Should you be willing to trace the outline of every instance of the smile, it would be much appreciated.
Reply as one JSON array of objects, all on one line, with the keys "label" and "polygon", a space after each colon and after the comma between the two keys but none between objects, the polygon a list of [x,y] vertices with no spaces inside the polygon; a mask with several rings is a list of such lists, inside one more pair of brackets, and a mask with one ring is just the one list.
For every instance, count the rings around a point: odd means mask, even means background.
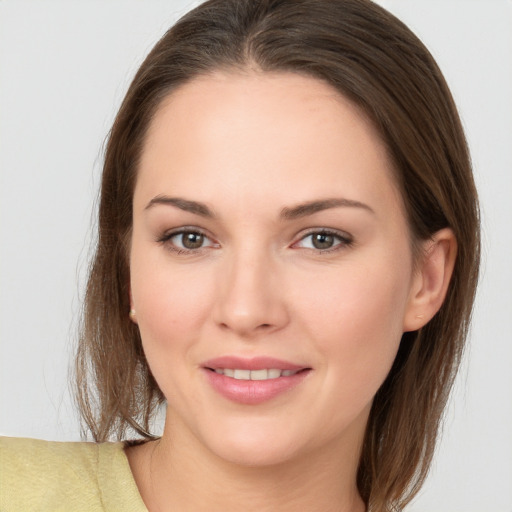
[{"label": "smile", "polygon": [[269,357],[246,358],[234,356],[225,356],[206,361],[201,365],[207,382],[213,391],[229,401],[245,405],[257,405],[274,399],[283,394],[291,392],[303,382],[313,369],[307,366]]},{"label": "smile", "polygon": [[214,368],[216,369],[212,369],[215,373],[238,380],[245,380],[260,381],[276,379],[280,377],[289,377],[297,373],[302,370],[292,370],[270,369],[249,370],[245,369]]}]

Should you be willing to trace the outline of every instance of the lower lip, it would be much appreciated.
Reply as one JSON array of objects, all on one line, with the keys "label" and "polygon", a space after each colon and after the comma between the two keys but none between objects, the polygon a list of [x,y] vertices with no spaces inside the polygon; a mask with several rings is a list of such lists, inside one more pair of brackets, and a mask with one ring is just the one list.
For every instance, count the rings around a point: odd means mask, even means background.
[{"label": "lower lip", "polygon": [[204,369],[207,378],[214,389],[225,398],[234,402],[247,405],[256,405],[270,400],[281,394],[286,392],[292,389],[302,382],[306,376],[310,373],[310,370],[304,370],[290,376],[284,376],[273,379],[261,380],[239,380],[220,374],[208,369]]}]

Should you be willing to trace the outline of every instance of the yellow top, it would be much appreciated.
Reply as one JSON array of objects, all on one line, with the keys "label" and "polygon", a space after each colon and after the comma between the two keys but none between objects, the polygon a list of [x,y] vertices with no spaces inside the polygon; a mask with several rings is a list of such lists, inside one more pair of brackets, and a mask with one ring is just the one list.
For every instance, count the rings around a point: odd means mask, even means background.
[{"label": "yellow top", "polygon": [[37,440],[0,437],[0,512],[58,512],[147,512],[134,480],[123,447],[123,443],[72,443],[50,442]]}]

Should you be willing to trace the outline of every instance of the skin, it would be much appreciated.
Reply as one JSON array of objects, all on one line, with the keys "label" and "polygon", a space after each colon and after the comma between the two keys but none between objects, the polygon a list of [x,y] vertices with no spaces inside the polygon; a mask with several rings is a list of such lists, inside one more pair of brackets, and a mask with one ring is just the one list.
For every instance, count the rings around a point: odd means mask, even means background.
[{"label": "skin", "polygon": [[[445,229],[423,245],[425,256],[415,265],[403,203],[393,178],[392,165],[378,133],[357,107],[324,82],[294,74],[218,73],[196,79],[174,92],[163,102],[150,126],[144,147],[134,195],[133,233],[130,256],[132,305],[150,368],[169,404],[163,439],[127,450],[127,455],[142,496],[149,510],[203,510],[364,511],[356,485],[356,472],[361,445],[373,397],[389,371],[404,331],[421,328],[442,305],[457,248],[451,231]],[[276,357],[312,369],[298,386],[260,405],[237,404],[218,394],[205,379],[202,362],[224,355]],[[293,217],[282,215],[300,205],[326,199],[341,199],[350,201]],[[155,200],[164,196],[202,203],[212,212],[210,217]],[[197,250],[184,249],[182,235],[168,236],[182,228],[204,234],[204,244]],[[334,231],[330,250],[316,249],[310,232]]]}]

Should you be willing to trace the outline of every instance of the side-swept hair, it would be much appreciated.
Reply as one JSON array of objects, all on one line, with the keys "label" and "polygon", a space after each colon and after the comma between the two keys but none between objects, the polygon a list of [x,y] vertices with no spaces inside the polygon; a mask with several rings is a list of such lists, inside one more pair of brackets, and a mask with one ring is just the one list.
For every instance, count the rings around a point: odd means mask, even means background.
[{"label": "side-swept hair", "polygon": [[322,79],[356,104],[373,121],[388,149],[405,207],[413,243],[427,239],[441,228],[450,227],[456,236],[458,250],[453,275],[444,304],[432,320],[419,331],[404,334],[393,368],[375,396],[366,431],[358,471],[359,492],[371,510],[382,511],[399,509],[410,501],[423,482],[431,462],[442,413],[461,358],[469,324],[477,280],[479,257],[479,213],[469,154],[456,107],[441,72],[427,49],[402,22],[369,0],[210,0],[188,13],[161,38],[140,67],[124,99],[109,136],[105,156],[99,209],[97,249],[90,271],[77,358],[77,397],[85,422],[96,441],[125,437],[128,428],[149,439],[150,418],[163,397],[148,367],[137,327],[129,321],[129,249],[132,221],[132,199],[141,150],[148,126],[162,100],[180,85],[217,70],[258,69],[263,72],[292,72]]}]

